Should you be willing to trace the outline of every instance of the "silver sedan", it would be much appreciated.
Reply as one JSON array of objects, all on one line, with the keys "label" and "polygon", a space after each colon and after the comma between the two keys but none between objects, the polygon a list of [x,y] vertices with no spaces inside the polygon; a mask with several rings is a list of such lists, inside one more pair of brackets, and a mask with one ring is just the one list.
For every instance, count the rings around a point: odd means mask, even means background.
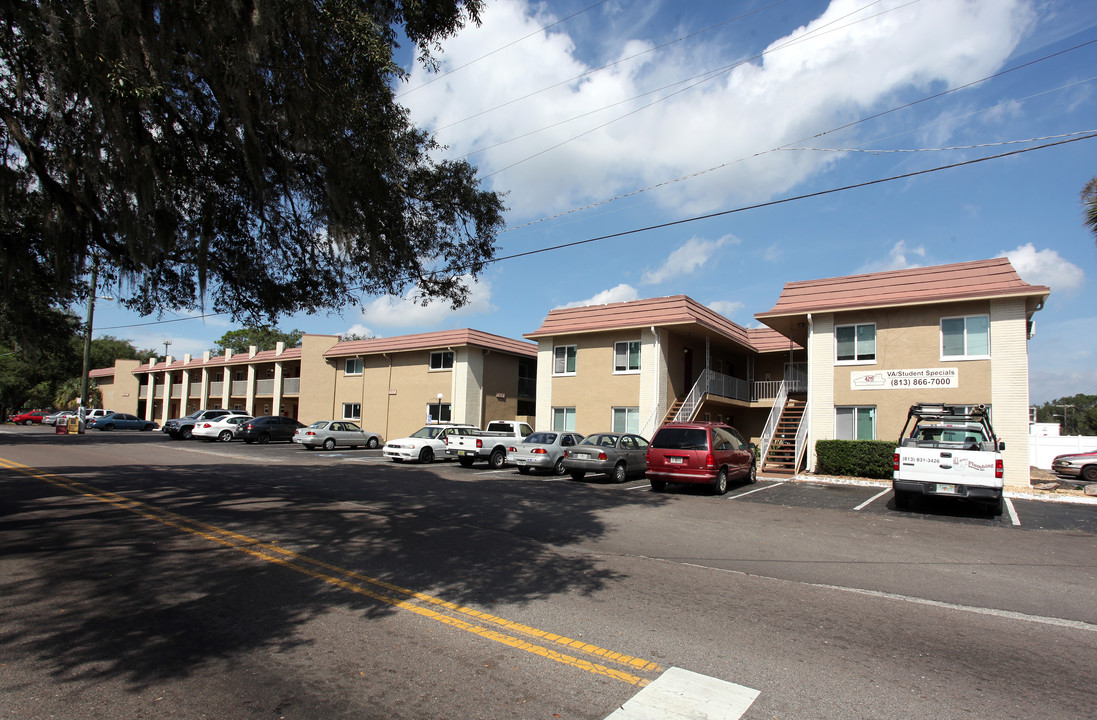
[{"label": "silver sedan", "polygon": [[334,450],[337,446],[348,447],[363,447],[374,449],[380,446],[382,442],[381,435],[375,432],[365,431],[354,422],[339,420],[322,420],[305,427],[297,429],[292,439],[294,443],[300,444],[310,451],[320,446],[327,450]]},{"label": "silver sedan", "polygon": [[649,442],[641,436],[627,433],[606,432],[594,434],[586,437],[575,447],[566,450],[563,465],[574,480],[581,480],[589,473],[610,475],[614,482],[623,482],[631,475],[643,475],[647,469],[647,461],[646,454]]},{"label": "silver sedan", "polygon": [[527,474],[533,469],[548,471],[556,475],[563,475],[565,471],[563,464],[564,454],[567,448],[574,447],[583,439],[582,435],[572,432],[536,432],[508,448],[506,460],[507,464],[516,466],[520,474]]}]

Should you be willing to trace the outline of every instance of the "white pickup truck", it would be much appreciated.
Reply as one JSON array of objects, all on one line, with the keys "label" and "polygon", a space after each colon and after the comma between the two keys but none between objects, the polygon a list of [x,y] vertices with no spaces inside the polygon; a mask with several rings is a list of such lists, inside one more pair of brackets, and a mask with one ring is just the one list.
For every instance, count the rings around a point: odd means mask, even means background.
[{"label": "white pickup truck", "polygon": [[911,406],[893,461],[893,488],[896,508],[907,509],[913,495],[935,495],[975,500],[988,503],[993,514],[1000,515],[1003,509],[1004,467],[1001,453],[1005,448],[1004,442],[998,440],[991,425],[985,406],[966,406],[921,403]]},{"label": "white pickup truck", "polygon": [[491,421],[485,430],[471,429],[463,429],[451,432],[447,439],[446,456],[452,458],[456,458],[463,467],[469,467],[478,460],[487,460],[491,468],[498,469],[505,465],[508,447],[517,440],[521,440],[533,433],[532,427],[527,423],[519,421],[500,421]]}]

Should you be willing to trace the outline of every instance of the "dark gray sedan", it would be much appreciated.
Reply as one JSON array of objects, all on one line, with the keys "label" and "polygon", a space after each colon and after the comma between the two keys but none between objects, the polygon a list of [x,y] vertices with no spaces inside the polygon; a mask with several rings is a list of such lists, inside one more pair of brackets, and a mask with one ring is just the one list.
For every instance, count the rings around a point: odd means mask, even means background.
[{"label": "dark gray sedan", "polygon": [[582,480],[588,473],[609,475],[614,482],[623,482],[630,476],[641,476],[646,472],[648,441],[639,435],[624,433],[607,432],[593,434],[584,438],[579,444],[566,450],[563,462],[564,469],[576,480]]},{"label": "dark gray sedan", "polygon": [[145,420],[134,415],[123,413],[109,413],[105,415],[89,419],[86,424],[86,428],[103,431],[122,430],[152,431],[158,427],[155,422]]}]

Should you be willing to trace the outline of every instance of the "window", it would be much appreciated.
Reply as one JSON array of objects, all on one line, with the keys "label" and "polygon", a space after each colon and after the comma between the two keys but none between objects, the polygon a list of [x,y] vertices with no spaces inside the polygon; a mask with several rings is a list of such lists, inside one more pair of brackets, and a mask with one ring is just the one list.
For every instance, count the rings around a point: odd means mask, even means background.
[{"label": "window", "polygon": [[345,360],[345,375],[361,375],[363,372],[363,360],[360,358],[354,358]]},{"label": "window", "polygon": [[451,351],[440,351],[438,352],[432,352],[430,356],[430,370],[437,370],[452,369],[454,364],[454,353]]},{"label": "window", "polygon": [[977,315],[964,317],[942,318],[941,323],[941,357],[950,359],[969,358],[986,358],[990,357],[989,332],[989,315]]},{"label": "window", "polygon": [[836,352],[836,362],[841,363],[871,363],[876,361],[876,328],[874,323],[864,324],[840,326],[835,326]]},{"label": "window", "polygon": [[639,412],[638,407],[614,407],[612,413],[612,431],[622,433],[638,433],[639,429]]},{"label": "window", "polygon": [[868,407],[840,407],[835,409],[836,415],[836,439],[843,440],[875,440],[875,407]]},{"label": "window", "polygon": [[575,430],[575,407],[559,407],[552,409],[552,430],[559,432]]},{"label": "window", "polygon": [[641,343],[638,341],[615,342],[614,351],[614,373],[621,373],[638,372],[640,369],[640,349]]},{"label": "window", "polygon": [[558,346],[554,348],[553,375],[574,375],[576,372],[576,362],[577,346],[573,345],[567,346]]},{"label": "window", "polygon": [[361,407],[360,403],[342,403],[343,411],[342,417],[345,419],[361,419]]},{"label": "window", "polygon": [[434,423],[443,422],[451,422],[451,405],[448,403],[433,402],[428,404],[427,411],[429,421]]}]

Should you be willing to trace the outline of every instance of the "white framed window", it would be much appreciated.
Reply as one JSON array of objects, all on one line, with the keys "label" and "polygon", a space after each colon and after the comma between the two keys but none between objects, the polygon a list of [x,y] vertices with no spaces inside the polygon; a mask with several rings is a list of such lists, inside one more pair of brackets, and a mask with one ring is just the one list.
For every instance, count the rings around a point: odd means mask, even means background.
[{"label": "white framed window", "polygon": [[634,373],[640,371],[640,351],[641,345],[640,341],[624,341],[622,342],[616,342],[614,346],[614,373]]},{"label": "white framed window", "polygon": [[876,440],[876,408],[872,406],[835,407],[835,438],[841,440]]},{"label": "white framed window", "polygon": [[363,372],[363,360],[360,358],[350,358],[345,361],[345,375],[361,375]]},{"label": "white framed window", "polygon": [[342,405],[343,411],[342,418],[346,420],[360,420],[361,416],[361,403],[343,403]]},{"label": "white framed window", "polygon": [[452,369],[454,365],[454,355],[453,351],[439,351],[437,352],[432,352],[430,356],[430,370],[437,370]]},{"label": "white framed window", "polygon": [[450,403],[443,403],[433,402],[428,404],[427,409],[428,420],[433,423],[447,422],[451,422],[452,416]]},{"label": "white framed window", "polygon": [[985,359],[990,357],[989,326],[989,315],[975,315],[971,316],[942,318],[940,323],[941,333],[941,359]]},{"label": "white framed window", "polygon": [[572,375],[576,374],[577,362],[577,345],[554,346],[553,371],[553,375]]},{"label": "white framed window", "polygon": [[556,407],[552,409],[552,430],[558,432],[571,431],[575,431],[575,425],[576,411],[574,407]]},{"label": "white framed window", "polygon": [[870,364],[876,362],[876,327],[874,323],[851,325],[840,325],[835,327],[836,364]]},{"label": "white framed window", "polygon": [[639,411],[638,407],[614,407],[612,410],[612,431],[620,433],[631,433],[635,434],[639,432]]}]

